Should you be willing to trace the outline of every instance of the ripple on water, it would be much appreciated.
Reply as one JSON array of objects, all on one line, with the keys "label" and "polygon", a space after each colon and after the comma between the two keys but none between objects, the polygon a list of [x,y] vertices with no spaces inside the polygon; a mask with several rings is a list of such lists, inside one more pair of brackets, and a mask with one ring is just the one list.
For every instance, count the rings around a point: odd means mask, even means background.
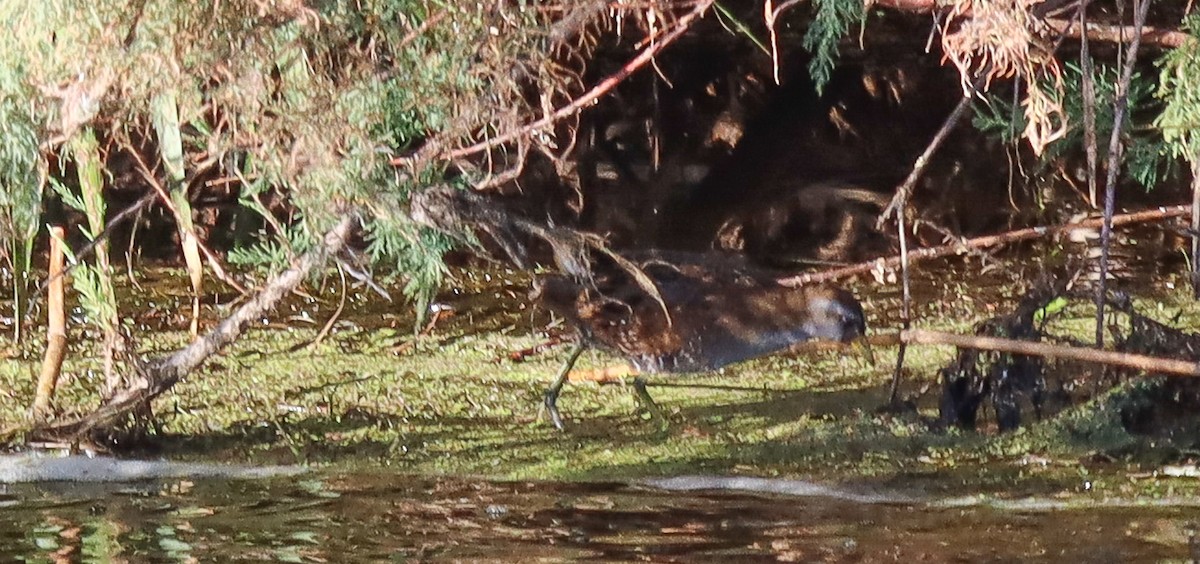
[{"label": "ripple on water", "polygon": [[1,498],[15,503],[0,514],[0,556],[35,560],[57,554],[132,555],[151,560],[174,558],[213,560],[369,561],[400,558],[520,561],[539,559],[667,560],[732,559],[739,561],[873,560],[877,559],[1071,561],[1185,559],[1194,555],[1187,544],[1196,510],[1176,507],[1101,507],[1085,510],[1021,511],[977,506],[937,507],[927,503],[908,503],[891,494],[875,492],[838,495],[839,490],[810,483],[805,496],[725,491],[672,492],[615,484],[496,482],[381,474],[281,477],[257,480],[170,478],[128,487],[86,493],[53,491],[34,484],[9,485]]}]

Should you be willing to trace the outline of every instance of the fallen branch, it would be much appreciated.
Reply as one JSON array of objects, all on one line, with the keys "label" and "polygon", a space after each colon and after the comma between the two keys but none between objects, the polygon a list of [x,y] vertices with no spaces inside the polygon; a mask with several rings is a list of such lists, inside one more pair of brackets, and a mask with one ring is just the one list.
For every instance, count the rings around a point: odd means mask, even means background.
[{"label": "fallen branch", "polygon": [[[1188,361],[1107,350],[985,336],[965,335],[920,329],[908,329],[903,331],[872,335],[867,340],[870,345],[885,347],[901,345],[946,345],[955,347],[1079,361],[1123,367],[1147,372],[1183,376],[1200,377],[1200,364]],[[814,352],[846,349],[849,345],[824,341],[811,341],[798,344],[788,349],[788,354],[801,354]]]},{"label": "fallen branch", "polygon": [[1129,353],[1030,341],[1016,340],[996,337],[965,335],[917,329],[911,329],[898,333],[898,341],[910,344],[937,345],[949,345],[957,347],[1063,359],[1117,366],[1153,373],[1200,377],[1200,364],[1188,361]]},{"label": "fallen branch", "polygon": [[[935,258],[965,253],[970,250],[992,247],[1067,232],[1078,229],[1095,229],[1102,226],[1104,220],[1097,218],[1074,223],[1026,228],[998,234],[978,237],[940,246],[915,249],[908,252],[908,261]],[[787,286],[798,286],[806,284],[827,282],[878,270],[892,270],[902,263],[898,255],[831,270],[802,274],[779,279],[778,283]],[[1180,205],[1116,215],[1112,219],[1112,227],[1116,227],[1187,216],[1191,213],[1190,206]]]},{"label": "fallen branch", "polygon": [[393,166],[412,166],[417,163],[435,159],[455,160],[481,152],[512,141],[575,114],[607,93],[617,85],[649,62],[666,47],[683,35],[699,17],[705,13],[715,0],[701,0],[691,12],[679,18],[674,29],[649,46],[615,73],[604,79],[589,91],[565,106],[542,118],[513,130],[501,134],[471,146],[450,151],[444,154],[438,154],[442,148],[442,143],[432,142],[426,145],[428,150],[422,149],[413,155],[393,158],[390,162]]},{"label": "fallen branch", "polygon": [[109,422],[167,391],[211,356],[235,341],[249,324],[257,320],[274,307],[279,300],[300,285],[312,270],[343,248],[357,220],[357,214],[347,212],[323,238],[323,243],[297,258],[288,269],[271,279],[255,297],[247,302],[202,338],[196,340],[186,347],[164,358],[154,360],[139,367],[140,377],[127,388],[116,391],[105,405],[93,412],[79,418],[54,423],[34,430],[36,434],[57,437],[74,437]]}]

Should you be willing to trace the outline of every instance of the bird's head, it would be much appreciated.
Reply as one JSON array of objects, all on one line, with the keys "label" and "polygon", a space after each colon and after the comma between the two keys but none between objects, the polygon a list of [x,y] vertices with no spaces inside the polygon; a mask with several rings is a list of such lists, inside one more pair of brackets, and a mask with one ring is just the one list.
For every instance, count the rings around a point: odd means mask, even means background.
[{"label": "bird's head", "polygon": [[866,327],[864,311],[858,300],[849,292],[840,288],[829,286],[808,289],[806,299],[808,314],[804,328],[806,332],[814,338],[828,339],[843,342],[851,342],[865,335]]}]

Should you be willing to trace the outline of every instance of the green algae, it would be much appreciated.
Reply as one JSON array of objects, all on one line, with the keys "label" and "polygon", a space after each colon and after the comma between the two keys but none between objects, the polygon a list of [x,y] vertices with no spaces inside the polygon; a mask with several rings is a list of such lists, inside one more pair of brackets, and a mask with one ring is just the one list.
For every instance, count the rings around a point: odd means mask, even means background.
[{"label": "green algae", "polygon": [[[311,345],[338,292],[326,291],[285,303],[280,318],[265,321],[154,404],[164,434],[155,441],[163,453],[175,458],[271,464],[300,463],[350,470],[386,467],[407,473],[486,477],[499,479],[622,480],[681,474],[736,474],[801,477],[826,482],[888,484],[946,493],[1015,492],[1142,496],[1185,495],[1198,489],[1191,481],[1145,475],[1154,465],[1185,459],[1192,444],[1182,438],[1137,436],[1125,430],[1117,413],[1122,388],[1010,434],[936,429],[937,372],[954,354],[948,347],[916,347],[907,351],[904,390],[916,409],[898,413],[883,411],[896,349],[875,350],[876,364],[841,350],[778,356],[731,366],[711,374],[650,376],[650,392],[670,415],[666,432],[639,411],[631,386],[572,383],[559,400],[567,425],[566,433],[553,430],[542,411],[541,394],[570,347],[562,343],[514,362],[511,353],[545,344],[557,324],[525,302],[525,281],[505,272],[497,275],[461,274],[464,284],[444,297],[456,314],[415,338],[409,313],[359,292],[344,317],[324,341]],[[980,319],[1010,306],[1011,289],[967,296],[958,284],[934,289],[919,317],[925,328],[963,332]],[[95,405],[100,363],[85,334],[74,335],[57,403],[67,413]],[[0,403],[0,429],[23,423],[36,371],[36,343],[21,357],[0,366],[6,401]],[[1180,289],[1138,306],[1187,327],[1200,325],[1200,309]],[[138,349],[150,357],[184,345],[187,335],[177,330],[141,334]],[[1056,330],[1088,334],[1088,308],[1070,308],[1053,316]],[[894,319],[894,298],[866,298],[866,308],[875,330]],[[620,364],[619,357],[591,350],[580,359],[579,369]],[[157,303],[169,317],[178,304],[159,298]],[[154,308],[143,304],[142,317],[154,317]]]}]

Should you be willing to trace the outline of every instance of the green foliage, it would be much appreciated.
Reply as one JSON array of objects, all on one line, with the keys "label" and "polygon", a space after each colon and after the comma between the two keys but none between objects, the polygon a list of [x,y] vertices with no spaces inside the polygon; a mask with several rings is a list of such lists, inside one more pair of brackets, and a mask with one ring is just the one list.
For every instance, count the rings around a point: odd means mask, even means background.
[{"label": "green foliage", "polygon": [[[552,97],[574,78],[551,58],[542,22],[549,16],[522,3],[467,3],[442,0],[338,0],[316,3],[233,0],[218,2],[49,0],[35,3],[1,2],[0,17],[11,29],[0,40],[0,130],[8,141],[0,151],[0,237],[6,245],[27,244],[38,222],[38,172],[55,146],[72,141],[84,127],[94,127],[105,141],[106,165],[130,161],[110,157],[133,146],[157,160],[146,168],[170,171],[172,179],[235,176],[240,182],[242,205],[284,226],[257,232],[265,238],[234,253],[235,262],[279,265],[287,250],[308,249],[325,228],[350,208],[402,209],[410,191],[442,178],[437,166],[428,166],[409,179],[389,164],[394,151],[406,150],[435,136],[452,143],[520,123],[531,109],[526,94],[531,89]],[[406,243],[373,246],[371,255],[409,277],[412,296],[430,296],[442,275],[441,258],[449,243],[419,233],[404,213],[386,213],[366,218],[373,240],[402,240]],[[70,206],[89,203],[71,190],[58,190]],[[267,209],[250,196],[269,193],[276,204]],[[134,171],[106,171],[116,177]]]},{"label": "green foliage", "polygon": [[[33,245],[38,230],[44,184],[40,172],[45,166],[38,147],[38,119],[27,101],[33,92],[26,80],[25,66],[19,57],[6,57],[6,52],[0,51],[0,136],[4,141],[0,146],[0,265],[7,263],[13,272],[11,289],[13,306],[12,317],[19,320],[23,317],[21,306],[25,301],[25,287],[31,264]],[[10,1],[0,8],[0,21],[8,21],[4,17],[20,3]],[[20,340],[22,323],[13,323],[13,340]],[[0,39],[0,49],[6,49],[8,40]]]},{"label": "green foliage", "polygon": [[809,71],[818,92],[822,92],[830,79],[838,57],[838,44],[848,33],[852,24],[861,24],[865,18],[864,3],[860,0],[814,0],[815,14],[810,27],[803,38],[803,46],[814,56],[809,65]]},{"label": "green foliage", "polygon": [[[77,197],[70,190],[56,182],[55,189],[69,205],[84,213],[88,221],[87,228],[81,228],[89,240],[95,240],[106,228],[106,203],[103,198],[104,172],[99,152],[99,145],[94,132],[91,128],[86,128],[73,138],[68,147],[75,164],[79,189]],[[93,261],[78,268],[72,279],[73,286],[80,295],[80,304],[92,322],[105,331],[115,331],[118,322],[117,305],[111,270],[108,261],[106,242],[101,242],[96,248]],[[77,262],[76,258],[64,244],[64,249],[73,264]]]},{"label": "green foliage", "polygon": [[974,103],[973,125],[978,131],[997,138],[1008,144],[1017,143],[1022,137],[1022,132],[1026,125],[1025,115],[1016,109],[1015,105],[1007,102],[998,95],[989,94],[984,97],[984,103]]},{"label": "green foliage", "polygon": [[[117,317],[116,300],[111,288],[111,283],[95,265],[81,265],[74,270],[71,277],[72,286],[80,295],[79,304],[88,320],[102,327]],[[62,247],[69,264],[78,264],[78,259],[64,240]],[[54,183],[55,190],[66,191],[61,185]]]},{"label": "green foliage", "polygon": [[1158,63],[1160,70],[1160,82],[1157,97],[1166,104],[1154,123],[1161,131],[1167,149],[1172,155],[1194,161],[1200,153],[1200,87],[1200,14],[1193,13],[1184,22],[1184,29],[1191,35],[1191,39],[1182,45],[1163,54]]},{"label": "green foliage", "polygon": [[252,245],[235,247],[228,252],[227,259],[233,265],[249,267],[265,271],[278,270],[286,267],[295,256],[308,250],[314,245],[316,239],[303,231],[303,225],[285,226],[285,232],[272,237],[262,232]]},{"label": "green foliage", "polygon": [[1178,161],[1172,158],[1159,137],[1138,136],[1131,139],[1125,150],[1125,162],[1129,176],[1148,191],[1154,188],[1161,179],[1178,174]]},{"label": "green foliage", "polygon": [[366,224],[369,254],[377,262],[395,259],[398,271],[408,277],[404,287],[404,294],[415,302],[419,324],[448,272],[441,257],[455,246],[455,241],[445,234],[408,224],[399,229],[393,228],[394,224],[384,221],[373,221]]},{"label": "green foliage", "polygon": [[0,145],[0,244],[0,259],[7,258],[14,271],[23,272],[29,268],[29,255],[34,235],[38,231],[41,199],[43,184],[39,177],[39,171],[43,164],[39,154],[34,118],[21,103],[21,86],[11,73],[13,69],[0,66],[0,135],[5,140]]},{"label": "green foliage", "polygon": [[[1172,169],[1168,157],[1161,149],[1161,139],[1155,130],[1149,126],[1150,117],[1156,114],[1156,103],[1153,96],[1155,83],[1135,72],[1130,84],[1124,130],[1127,144],[1124,164],[1128,169],[1130,176],[1147,189],[1152,188],[1164,174]],[[1064,136],[1048,146],[1038,160],[1043,167],[1082,155],[1084,151],[1084,100],[1082,92],[1082,70],[1076,65],[1068,64],[1063,74],[1063,96],[1059,101],[1067,117],[1067,129]],[[1026,126],[1025,113],[1012,103],[1010,95],[987,94],[984,103],[975,103],[974,126],[980,131],[998,138],[1007,143],[1018,143]],[[1119,68],[1098,64],[1094,69],[1093,83],[1096,96],[1094,104],[1096,137],[1100,159],[1104,158],[1112,131],[1116,97],[1116,87],[1120,77]],[[1052,85],[1045,84],[1042,91],[1054,92]]]}]

